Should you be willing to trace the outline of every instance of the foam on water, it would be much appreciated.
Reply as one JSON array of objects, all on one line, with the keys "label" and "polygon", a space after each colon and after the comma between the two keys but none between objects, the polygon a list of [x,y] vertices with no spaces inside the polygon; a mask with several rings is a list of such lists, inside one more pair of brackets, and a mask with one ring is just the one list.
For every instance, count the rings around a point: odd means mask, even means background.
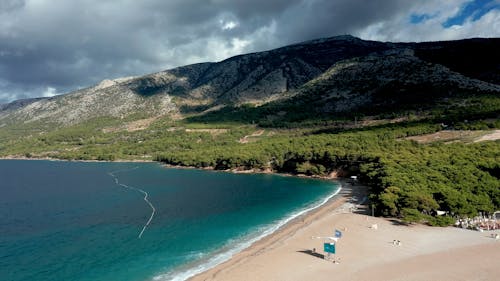
[{"label": "foam on water", "polygon": [[[235,245],[230,241],[228,244],[229,249],[215,254],[206,261],[187,270],[180,272],[173,271],[153,277],[153,281],[183,281],[194,276],[217,266],[218,265],[223,263],[231,258],[231,257],[249,247],[256,242],[275,232],[292,220],[313,210],[322,206],[335,196],[341,191],[342,187],[341,185],[337,190],[319,203],[314,205],[311,207],[300,210],[283,219],[276,224],[262,228],[256,232],[261,234],[254,237],[248,237],[241,239],[239,243]],[[197,256],[204,256],[204,253],[198,253]]]}]

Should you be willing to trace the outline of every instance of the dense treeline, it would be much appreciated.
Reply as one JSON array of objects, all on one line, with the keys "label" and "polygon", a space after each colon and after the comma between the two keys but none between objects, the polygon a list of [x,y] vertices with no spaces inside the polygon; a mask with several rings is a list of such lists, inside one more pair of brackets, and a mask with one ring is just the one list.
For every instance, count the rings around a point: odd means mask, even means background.
[{"label": "dense treeline", "polygon": [[216,169],[232,169],[240,167],[261,169],[270,168],[279,172],[301,173],[311,175],[324,175],[334,170],[341,169],[348,173],[360,175],[360,179],[372,187],[372,201],[378,214],[382,215],[406,217],[410,221],[426,220],[433,224],[449,224],[449,217],[439,218],[430,215],[437,210],[446,211],[449,215],[470,216],[482,212],[492,212],[500,207],[500,182],[498,176],[500,153],[500,142],[469,144],[456,143],[452,144],[437,143],[429,145],[422,145],[415,142],[400,139],[401,137],[435,131],[435,126],[418,127],[339,134],[325,134],[289,139],[280,139],[266,140],[241,146],[216,146],[209,149],[202,148],[157,155],[157,160],[176,165],[186,165],[200,167],[212,166]]},{"label": "dense treeline", "polygon": [[[497,92],[488,92],[472,95],[466,91],[459,93],[455,91],[453,96],[437,99],[441,92],[449,92],[449,90],[437,89],[429,84],[428,88],[418,89],[415,85],[409,88],[415,93],[409,94],[410,89],[405,91],[405,95],[385,89],[373,97],[380,100],[380,104],[363,106],[344,111],[322,111],[325,100],[318,97],[316,93],[308,95],[303,94],[284,101],[279,100],[259,106],[248,104],[229,106],[201,115],[197,115],[187,118],[189,122],[205,123],[236,122],[250,124],[255,124],[261,127],[272,128],[291,128],[315,126],[329,124],[341,124],[368,116],[375,116],[379,119],[388,118],[395,118],[404,116],[410,119],[420,119],[423,115],[427,120],[431,120],[435,123],[443,123],[454,126],[468,120],[489,120],[489,127],[498,127],[498,116],[500,112],[500,99]],[[430,100],[423,100],[424,93]],[[381,101],[393,101],[385,104]],[[398,90],[402,87],[395,86]],[[403,98],[409,99],[403,102]]]}]

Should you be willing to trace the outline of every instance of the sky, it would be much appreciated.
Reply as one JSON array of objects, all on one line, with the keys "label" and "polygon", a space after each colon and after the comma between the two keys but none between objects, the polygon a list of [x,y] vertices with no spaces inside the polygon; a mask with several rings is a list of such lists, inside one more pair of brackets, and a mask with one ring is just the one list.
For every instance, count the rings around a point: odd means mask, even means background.
[{"label": "sky", "polygon": [[0,103],[6,103],[17,99],[57,95],[93,85],[105,79],[142,75],[192,63],[211,61],[219,61],[234,55],[271,49],[289,44],[318,38],[349,34],[368,40],[389,41],[426,41],[449,40],[477,37],[500,37],[500,0],[140,0],[0,0]]}]

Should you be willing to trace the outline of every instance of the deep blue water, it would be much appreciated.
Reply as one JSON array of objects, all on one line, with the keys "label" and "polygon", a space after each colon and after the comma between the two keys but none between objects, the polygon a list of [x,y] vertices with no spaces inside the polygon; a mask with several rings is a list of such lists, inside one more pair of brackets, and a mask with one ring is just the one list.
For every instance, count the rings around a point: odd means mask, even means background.
[{"label": "deep blue water", "polygon": [[[168,169],[153,163],[95,163],[40,161],[0,160],[0,280],[77,280],[182,280],[195,272],[221,261],[260,236],[270,232],[279,224],[294,214],[318,204],[337,190],[338,186],[335,182],[271,175],[253,175],[181,169]],[[156,212],[139,240],[139,234],[151,215],[152,209],[143,199],[143,195],[138,189],[147,192]],[[109,173],[114,173],[119,184],[115,180]]]}]

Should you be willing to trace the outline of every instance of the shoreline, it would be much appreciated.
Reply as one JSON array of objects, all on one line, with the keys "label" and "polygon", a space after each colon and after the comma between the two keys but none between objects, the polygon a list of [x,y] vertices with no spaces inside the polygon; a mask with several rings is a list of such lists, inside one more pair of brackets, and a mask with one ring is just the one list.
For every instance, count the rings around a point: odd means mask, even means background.
[{"label": "shoreline", "polygon": [[187,280],[191,281],[198,280],[216,280],[219,273],[245,262],[246,258],[258,255],[267,251],[269,247],[281,242],[289,236],[294,234],[301,229],[308,226],[313,221],[321,217],[326,213],[334,211],[341,211],[341,206],[345,204],[349,198],[355,195],[360,199],[352,204],[359,203],[367,193],[367,187],[359,185],[348,185],[344,179],[334,179],[340,186],[338,191],[326,201],[314,208],[306,211],[298,216],[292,218],[281,225],[274,231],[259,239],[235,254],[225,261],[194,275],[182,280]]},{"label": "shoreline", "polygon": [[[303,212],[289,218],[282,224],[278,224],[275,229],[269,233],[265,233],[263,236],[251,241],[241,249],[238,250],[222,262],[217,262],[215,265],[188,276],[186,280],[196,280],[196,277],[230,262],[242,253],[246,253],[251,249],[259,245],[267,245],[267,243],[273,243],[275,239],[283,236],[289,233],[290,229],[298,230],[305,223],[309,224],[309,219],[319,217],[324,213],[338,208],[347,201],[348,197],[352,195],[353,191],[353,186],[347,183],[347,178],[337,177],[339,171],[335,171],[326,176],[311,176],[303,174],[280,173],[270,169],[262,170],[251,169],[247,170],[238,169],[216,170],[212,167],[202,168],[191,166],[173,165],[151,160],[126,160],[120,159],[111,161],[105,160],[73,160],[53,158],[48,157],[42,158],[30,158],[24,157],[0,157],[0,160],[15,160],[69,162],[97,163],[101,162],[106,163],[157,163],[166,168],[177,169],[193,169],[238,174],[269,174],[282,176],[326,180],[333,181],[339,184],[339,188],[336,192],[319,204],[303,211]],[[368,187],[362,186],[363,196],[366,196]]]},{"label": "shoreline", "polygon": [[71,162],[94,163],[157,163],[163,167],[175,169],[193,169],[206,171],[223,172],[238,174],[269,174],[294,177],[305,178],[329,180],[336,180],[338,181],[347,180],[347,178],[340,176],[338,170],[333,171],[329,175],[323,176],[286,173],[282,173],[269,169],[264,170],[256,169],[247,169],[247,170],[238,168],[223,170],[217,170],[212,167],[201,167],[178,165],[167,164],[163,162],[152,160],[130,159],[104,160],[92,160],[70,159],[65,159],[45,157],[40,158],[20,156],[0,156],[0,160],[19,160],[38,161]]},{"label": "shoreline", "polygon": [[[324,195],[319,197],[306,206],[293,212],[288,214],[283,218],[265,227],[264,231],[259,231],[258,236],[255,236],[256,240],[252,239],[248,239],[248,243],[242,243],[245,247],[238,249],[236,253],[247,248],[251,245],[269,236],[278,231],[286,225],[299,219],[307,213],[314,212],[338,197],[343,187],[343,183],[340,181],[327,182],[325,183],[331,186],[331,190]],[[2,158],[1,160],[5,160],[7,164],[10,161],[25,161],[29,163],[28,161],[53,161],[54,164],[58,162],[100,162],[112,163],[118,161],[70,161],[63,159],[46,159],[34,158],[24,159],[14,158],[16,159],[8,158]],[[121,185],[113,174],[115,172],[111,172],[111,175],[117,185]],[[230,171],[220,171],[214,170],[214,172],[232,172]],[[234,252],[231,252],[229,256],[225,260],[231,257],[234,253]],[[144,226],[143,231],[149,223],[149,222]],[[164,168],[161,164],[159,168]],[[142,234],[142,230],[139,236],[139,238]],[[124,187],[129,188],[129,187],[123,185]]]},{"label": "shoreline", "polygon": [[[305,280],[330,281],[334,275],[336,280],[398,280],[443,280],[447,281],[464,280],[495,280],[500,274],[500,268],[497,263],[500,258],[500,242],[492,238],[490,234],[453,227],[433,227],[420,224],[407,225],[396,219],[372,217],[365,214],[369,211],[366,205],[360,205],[368,191],[366,186],[346,184],[344,190],[326,204],[315,209],[288,223],[278,230],[230,258],[229,260],[188,279],[189,281],[228,280],[281,280],[294,281]],[[333,236],[334,229],[342,230],[342,238],[337,242],[336,253],[331,260],[324,260],[323,243],[333,241],[326,239],[313,239],[318,237]]]},{"label": "shoreline", "polygon": [[[322,281],[331,280],[332,276],[339,280],[398,280],[441,280],[445,281],[466,280],[495,280],[500,274],[500,268],[496,263],[500,258],[500,243],[489,234],[453,227],[440,228],[416,224],[407,225],[394,218],[382,218],[366,216],[367,210],[366,206],[352,214],[352,208],[361,206],[368,193],[368,186],[350,185],[345,178],[330,178],[325,179],[335,180],[340,183],[342,190],[325,203],[287,222],[274,231],[236,252],[223,261],[195,275],[182,275],[173,280],[215,280],[219,281],[228,280],[313,280]],[[311,238],[319,236],[332,236],[334,229],[342,230],[343,234],[335,256],[336,264],[322,258],[323,241]],[[7,159],[2,160],[37,160],[93,162],[152,162],[163,163],[155,161],[87,161],[56,159]],[[196,167],[170,166],[170,168],[194,169]],[[163,280],[168,275],[159,275],[153,280]],[[403,241],[396,245],[395,241]],[[222,172],[236,172],[228,170]]]},{"label": "shoreline", "polygon": [[153,280],[190,280],[195,277],[208,271],[218,267],[232,260],[237,256],[247,251],[256,245],[269,241],[273,241],[272,238],[281,233],[285,235],[285,231],[290,225],[294,225],[298,223],[303,223],[306,217],[323,209],[322,208],[331,204],[342,198],[346,188],[340,180],[334,180],[339,186],[337,190],[326,198],[314,205],[305,209],[300,210],[272,225],[259,235],[225,250],[202,261],[189,265],[178,272],[170,272],[156,276]]}]

